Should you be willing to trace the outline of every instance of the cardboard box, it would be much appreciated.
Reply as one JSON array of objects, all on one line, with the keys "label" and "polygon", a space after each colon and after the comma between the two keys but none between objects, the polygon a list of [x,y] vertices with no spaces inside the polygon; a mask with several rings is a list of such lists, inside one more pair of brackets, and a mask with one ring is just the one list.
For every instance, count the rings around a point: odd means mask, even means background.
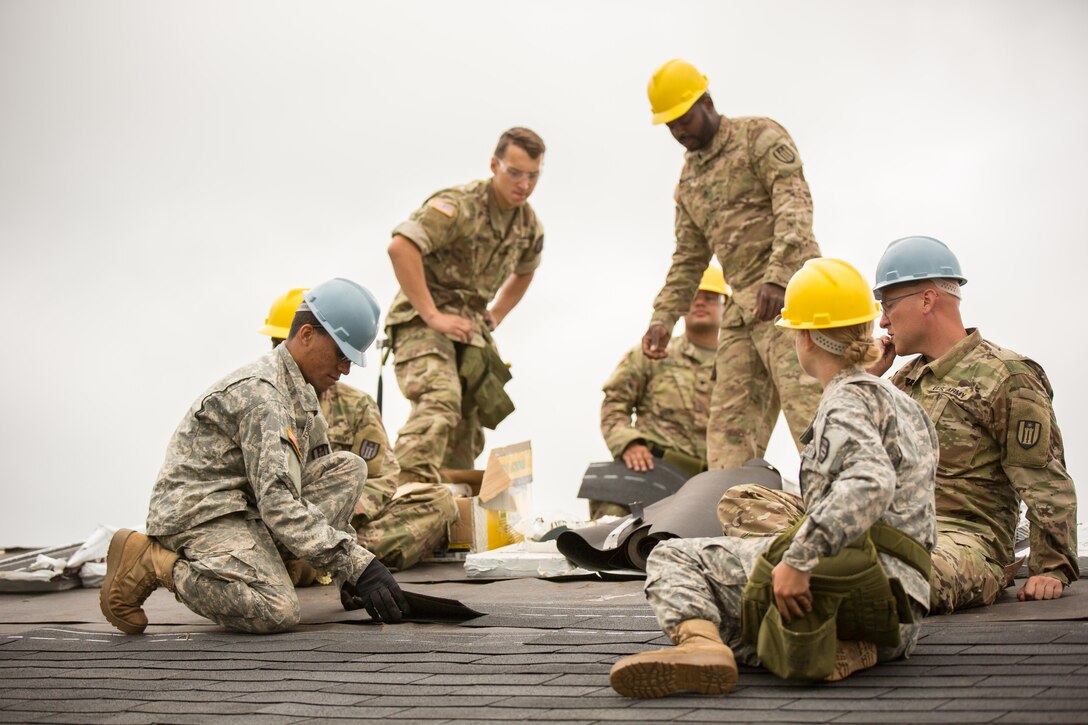
[{"label": "cardboard box", "polygon": [[527,514],[530,507],[529,486],[532,480],[532,459],[530,442],[526,442],[492,450],[485,471],[473,470],[443,471],[442,476],[448,483],[468,485],[473,496],[455,498],[458,508],[459,520],[449,526],[449,551],[479,552],[498,548],[522,541],[523,537],[512,527],[519,518]]}]

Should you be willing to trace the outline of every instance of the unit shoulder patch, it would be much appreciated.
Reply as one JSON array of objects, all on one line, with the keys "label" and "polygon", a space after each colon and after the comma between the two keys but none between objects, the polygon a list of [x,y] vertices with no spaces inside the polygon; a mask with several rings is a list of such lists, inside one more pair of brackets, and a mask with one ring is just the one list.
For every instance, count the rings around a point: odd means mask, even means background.
[{"label": "unit shoulder patch", "polygon": [[797,159],[796,154],[792,148],[785,144],[781,144],[773,149],[772,156],[778,161],[784,164],[793,164]]},{"label": "unit shoulder patch", "polygon": [[427,201],[427,206],[450,218],[454,218],[456,216],[457,210],[456,206],[449,202],[438,198]]},{"label": "unit shoulder patch", "polygon": [[366,461],[370,461],[374,459],[380,450],[380,446],[378,442],[373,440],[365,439],[360,443],[358,455]]},{"label": "unit shoulder patch", "polygon": [[1047,464],[1050,453],[1050,415],[1049,406],[1043,403],[1039,394],[1031,390],[1019,390],[1014,393],[1010,402],[1006,448],[1006,462],[1010,465],[1037,468],[1043,467]]}]

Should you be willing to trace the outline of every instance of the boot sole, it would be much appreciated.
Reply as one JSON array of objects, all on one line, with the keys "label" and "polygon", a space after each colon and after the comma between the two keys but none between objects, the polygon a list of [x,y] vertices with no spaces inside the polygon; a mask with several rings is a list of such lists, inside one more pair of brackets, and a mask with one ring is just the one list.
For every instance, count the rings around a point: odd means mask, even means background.
[{"label": "boot sole", "polygon": [[107,559],[107,571],[100,590],[100,609],[107,620],[114,626],[126,634],[139,634],[144,631],[144,627],[136,627],[115,616],[108,603],[108,596],[114,580],[126,542],[135,531],[126,529],[119,529],[111,540],[108,550]]},{"label": "boot sole", "polygon": [[738,676],[737,668],[722,664],[705,664],[701,665],[658,662],[637,662],[613,671],[610,676],[610,682],[614,690],[623,696],[643,699],[660,697],[683,692],[711,695],[727,694],[736,687]]}]

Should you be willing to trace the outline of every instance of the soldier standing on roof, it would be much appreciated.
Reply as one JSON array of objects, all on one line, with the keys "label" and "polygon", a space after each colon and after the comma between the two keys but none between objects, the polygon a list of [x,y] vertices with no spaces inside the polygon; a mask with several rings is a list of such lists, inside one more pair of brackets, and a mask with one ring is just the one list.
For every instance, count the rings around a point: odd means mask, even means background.
[{"label": "soldier standing on roof", "polygon": [[439,482],[441,469],[469,469],[484,447],[483,426],[493,428],[514,409],[502,388],[509,376],[490,334],[522,299],[539,265],[544,241],[542,225],[527,202],[539,178],[545,149],[542,139],[529,129],[518,127],[502,133],[490,163],[492,178],[439,191],[394,229],[389,253],[400,288],[387,316],[387,334],[391,341],[398,384],[411,405],[409,417],[399,432],[394,450],[401,467],[400,482]]},{"label": "soldier standing on roof", "polygon": [[647,87],[655,124],[664,123],[687,152],[676,195],[676,246],[666,283],[654,301],[654,313],[642,343],[643,352],[651,359],[664,359],[673,325],[689,304],[711,255],[716,254],[734,291],[725,308],[716,357],[716,384],[712,395],[707,440],[708,463],[711,469],[739,466],[764,453],[780,410],[784,412],[795,443],[813,418],[820,395],[819,385],[799,368],[789,337],[772,324],[783,303],[785,285],[806,260],[820,254],[812,233],[812,203],[798,153],[788,133],[772,119],[754,117],[727,118],[718,114],[707,90],[708,80],[694,66],[681,60],[671,60],[656,71]]},{"label": "soldier standing on roof", "polygon": [[[731,292],[719,267],[711,265],[706,270],[684,320],[684,334],[673,338],[669,343],[666,357],[662,360],[650,360],[636,347],[629,351],[603,386],[604,398],[601,407],[601,432],[611,453],[631,470],[642,472],[654,469],[654,459],[667,459],[691,476],[707,469],[706,455],[707,421],[718,332],[721,325],[723,301]],[[628,507],[618,503],[590,500],[590,517],[595,519],[605,515],[627,515]]]},{"label": "soldier standing on roof", "polygon": [[349,520],[367,476],[366,461],[351,452],[331,452],[325,420],[319,410],[318,395],[349,371],[351,364],[365,365],[364,353],[376,336],[380,308],[369,291],[348,279],[336,278],[305,292],[305,304],[295,313],[286,342],[214,384],[194,402],[172,437],[148,507],[147,535],[121,528],[112,538],[107,555],[107,571],[100,594],[101,611],[112,624],[130,635],[142,632],[149,622],[141,606],[155,588],[163,585],[191,610],[230,629],[252,633],[282,632],[299,623],[299,601],[283,558],[291,554],[336,577],[345,609],[365,607],[374,619],[397,623],[408,610],[407,600],[387,568],[357,541]]}]

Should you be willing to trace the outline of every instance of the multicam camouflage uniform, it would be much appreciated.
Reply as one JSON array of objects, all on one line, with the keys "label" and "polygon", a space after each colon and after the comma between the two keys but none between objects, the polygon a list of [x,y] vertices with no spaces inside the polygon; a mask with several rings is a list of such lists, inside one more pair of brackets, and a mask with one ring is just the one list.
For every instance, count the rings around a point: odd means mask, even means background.
[{"label": "multicam camouflage uniform", "polygon": [[[489,181],[480,181],[440,191],[392,231],[411,240],[421,250],[426,283],[439,311],[468,318],[475,326],[469,345],[484,347],[489,344],[484,317],[487,307],[510,274],[529,274],[538,267],[543,246],[543,228],[529,204],[504,212],[499,209]],[[473,409],[464,410],[458,373],[458,352],[465,345],[430,329],[420,318],[402,290],[398,292],[387,316],[388,335],[392,341],[398,385],[412,406],[408,419],[398,434],[395,450],[402,469],[399,482],[438,482],[440,468],[470,468],[483,448],[483,431]]]},{"label": "multicam camouflage uniform", "polygon": [[984,340],[976,329],[969,329],[969,335],[940,358],[928,363],[920,356],[899,370],[891,381],[921,404],[935,424],[940,444],[936,499],[939,538],[933,557],[935,583],[932,609],[943,612],[992,603],[1010,582],[1015,571],[1013,544],[1020,499],[1026,503],[1031,524],[1029,574],[1051,576],[1066,585],[1079,577],[1076,537],[1076,492],[1065,466],[1062,438],[1052,406],[1053,392],[1044,370],[1034,361]]},{"label": "multicam camouflage uniform", "polygon": [[283,344],[213,385],[194,404],[173,435],[150,501],[146,532],[180,555],[173,572],[177,599],[197,613],[231,629],[257,633],[284,631],[299,621],[299,604],[279,549],[336,575],[337,581],[355,581],[375,556],[358,544],[349,520],[366,478],[366,463],[354,454],[330,451],[324,418],[319,414],[318,398]]},{"label": "multicam camouflage uniform", "polygon": [[796,439],[812,420],[820,397],[817,381],[801,372],[789,336],[769,322],[758,322],[754,316],[758,289],[764,282],[784,286],[805,261],[821,254],[812,234],[812,202],[796,148],[785,130],[769,118],[722,118],[719,132],[705,148],[687,153],[677,192],[676,247],[666,282],[654,302],[653,322],[671,328],[688,307],[712,253],[716,254],[734,293],[727,299],[718,343],[716,383],[712,396],[708,433],[708,460],[710,468],[734,467],[763,455],[781,408]]},{"label": "multicam camouflage uniform", "polygon": [[337,383],[326,390],[320,397],[321,410],[328,423],[328,439],[333,450],[352,452],[367,461],[368,476],[361,495],[355,505],[351,523],[357,532],[359,542],[387,566],[402,569],[408,568],[430,553],[443,547],[447,524],[457,519],[457,508],[448,489],[441,485],[425,484],[409,485],[398,491],[397,483],[400,467],[392,451],[376,403],[368,394],[343,383]]},{"label": "multicam camouflage uniform", "polygon": [[[811,571],[821,558],[835,555],[879,520],[907,535],[931,551],[936,541],[933,492],[936,463],[936,434],[921,408],[889,383],[852,367],[837,374],[827,385],[813,425],[805,431],[800,476],[808,517],[781,560],[802,571]],[[717,622],[725,641],[743,663],[759,664],[755,650],[741,641],[741,595],[758,557],[775,540],[771,537],[746,538],[723,537],[698,539],[673,539],[657,545],[648,560],[646,594],[664,631],[676,642],[678,624],[691,618]],[[909,654],[917,640],[919,623],[930,599],[929,584],[915,569],[898,559],[881,553],[879,558],[889,577],[899,578],[916,612],[916,624],[901,626],[902,646],[878,649],[878,659],[885,660]]]},{"label": "multicam camouflage uniform", "polygon": [[[700,347],[682,335],[673,338],[668,345],[666,358],[658,361],[648,359],[637,346],[629,351],[603,387],[604,397],[601,408],[601,432],[612,455],[619,458],[630,443],[637,441],[706,461],[706,427],[714,367],[714,351]],[[590,500],[591,519],[607,514],[622,515],[629,511],[622,505]]]}]

